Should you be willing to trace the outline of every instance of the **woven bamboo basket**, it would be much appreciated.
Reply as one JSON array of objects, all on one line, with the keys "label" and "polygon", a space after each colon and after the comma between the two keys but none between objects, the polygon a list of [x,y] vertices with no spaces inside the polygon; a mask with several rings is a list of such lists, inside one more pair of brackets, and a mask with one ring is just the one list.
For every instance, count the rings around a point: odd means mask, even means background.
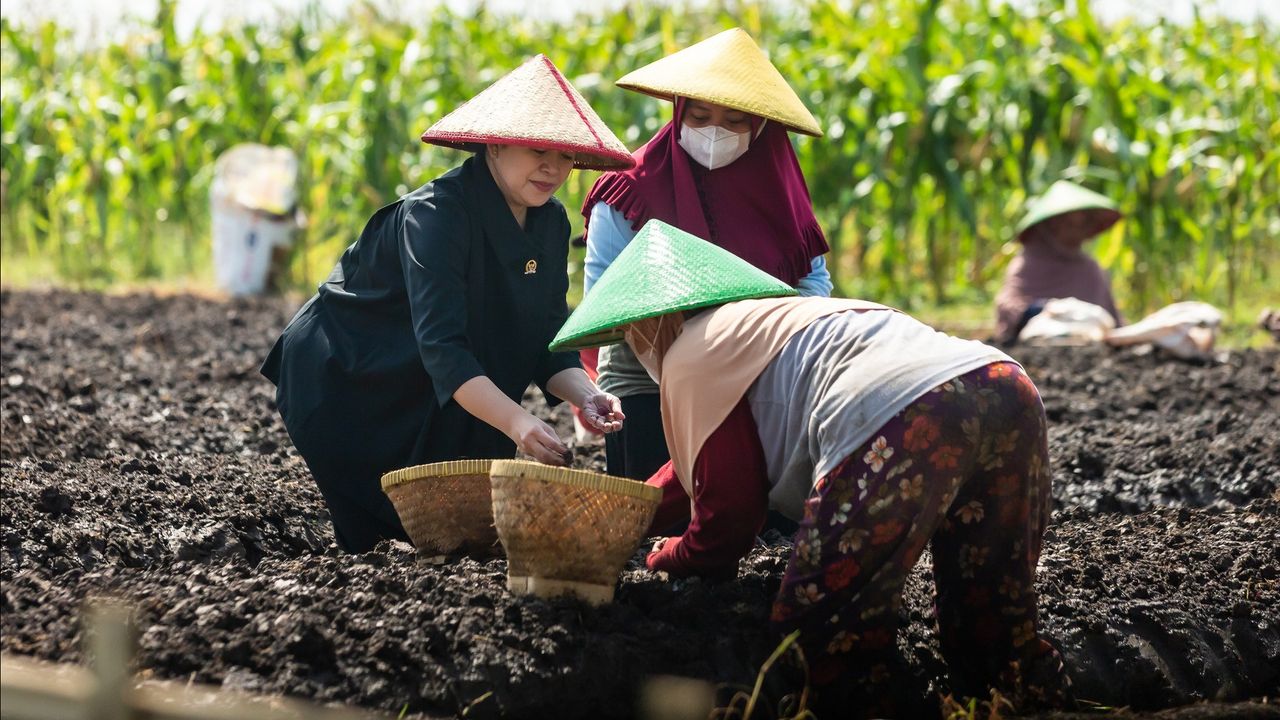
[{"label": "woven bamboo basket", "polygon": [[408,535],[420,553],[430,556],[449,556],[464,554],[480,557],[489,557],[502,554],[493,522],[489,477],[491,459],[451,461],[414,466],[387,473],[381,479],[382,488],[391,500]]},{"label": "woven bamboo basket", "polygon": [[618,575],[643,538],[661,499],[661,490],[636,481],[585,471],[559,468],[526,461],[495,460],[490,470],[495,527],[508,556],[508,587],[511,592],[548,597],[571,593],[596,605],[611,602]]}]

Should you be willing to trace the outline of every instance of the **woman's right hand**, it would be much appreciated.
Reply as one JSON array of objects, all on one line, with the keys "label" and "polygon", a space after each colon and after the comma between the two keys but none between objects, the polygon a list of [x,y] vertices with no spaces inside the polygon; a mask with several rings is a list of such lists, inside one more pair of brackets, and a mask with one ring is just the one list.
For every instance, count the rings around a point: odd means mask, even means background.
[{"label": "woman's right hand", "polygon": [[515,418],[512,426],[507,433],[521,452],[544,464],[559,466],[567,465],[572,456],[568,449],[560,440],[552,428],[541,420],[527,412],[522,412]]},{"label": "woman's right hand", "polygon": [[476,376],[459,386],[452,397],[470,414],[502,432],[515,443],[520,451],[542,463],[559,466],[569,465],[573,456],[551,428],[501,392],[487,376]]}]

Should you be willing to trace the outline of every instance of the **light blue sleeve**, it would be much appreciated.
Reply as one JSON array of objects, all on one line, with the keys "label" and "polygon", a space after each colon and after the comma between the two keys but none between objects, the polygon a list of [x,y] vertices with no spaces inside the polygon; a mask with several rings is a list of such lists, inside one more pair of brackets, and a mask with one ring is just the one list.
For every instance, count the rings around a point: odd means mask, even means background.
[{"label": "light blue sleeve", "polygon": [[621,213],[605,202],[597,202],[592,208],[588,224],[588,230],[586,239],[587,247],[584,272],[584,295],[589,291],[605,270],[617,257],[637,233]]},{"label": "light blue sleeve", "polygon": [[833,289],[833,284],[823,256],[819,255],[813,258],[811,265],[811,272],[799,281],[796,288],[801,296],[829,297]]}]

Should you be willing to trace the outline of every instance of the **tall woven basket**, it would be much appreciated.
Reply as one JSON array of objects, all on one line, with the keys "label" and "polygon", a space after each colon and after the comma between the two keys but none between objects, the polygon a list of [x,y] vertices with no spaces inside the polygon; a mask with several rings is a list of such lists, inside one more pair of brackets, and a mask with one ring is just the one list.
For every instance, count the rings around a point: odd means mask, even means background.
[{"label": "tall woven basket", "polygon": [[381,479],[382,488],[391,500],[408,535],[420,553],[430,556],[449,556],[463,554],[479,557],[489,557],[502,554],[493,520],[489,476],[492,459],[452,461],[414,466],[387,473]]},{"label": "tall woven basket", "polygon": [[514,593],[548,597],[571,593],[597,605],[612,601],[618,575],[643,538],[661,499],[661,490],[636,481],[586,471],[558,468],[527,461],[495,460],[490,470],[495,527],[508,556],[508,588]]}]

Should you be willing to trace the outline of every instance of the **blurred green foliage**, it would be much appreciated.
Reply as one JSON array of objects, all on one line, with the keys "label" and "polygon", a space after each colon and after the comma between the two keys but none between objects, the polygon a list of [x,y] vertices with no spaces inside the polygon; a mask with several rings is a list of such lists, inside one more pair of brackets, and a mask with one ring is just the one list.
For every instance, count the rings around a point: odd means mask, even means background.
[{"label": "blurred green foliage", "polygon": [[[429,124],[534,53],[547,53],[630,148],[639,147],[669,118],[669,104],[613,87],[621,74],[728,27],[741,26],[754,36],[827,130],[825,139],[794,138],[832,253],[830,264],[840,292],[907,306],[986,299],[1016,248],[1012,230],[1026,199],[1061,177],[1077,180],[1118,200],[1128,219],[1098,239],[1096,253],[1114,275],[1120,302],[1131,314],[1183,297],[1233,306],[1239,298],[1276,297],[1280,277],[1280,32],[1261,21],[1252,24],[1197,18],[1192,23],[1097,23],[1083,2],[1036,0],[1018,10],[999,0],[814,0],[777,6],[745,0],[690,7],[633,6],[560,22],[433,10],[419,17],[392,17],[360,4],[338,19],[309,10],[266,26],[231,27],[180,39],[174,29],[174,1],[162,0],[156,19],[119,42],[87,48],[54,22],[31,29],[3,22],[2,197],[4,278],[44,274],[61,283],[88,285],[210,277],[208,194],[214,158],[235,143],[250,141],[293,148],[301,157],[304,208],[311,220],[293,251],[288,276],[299,289],[320,281],[375,208],[459,163],[461,154],[421,145],[416,138]],[[574,211],[597,174],[575,172],[559,196]]]}]

